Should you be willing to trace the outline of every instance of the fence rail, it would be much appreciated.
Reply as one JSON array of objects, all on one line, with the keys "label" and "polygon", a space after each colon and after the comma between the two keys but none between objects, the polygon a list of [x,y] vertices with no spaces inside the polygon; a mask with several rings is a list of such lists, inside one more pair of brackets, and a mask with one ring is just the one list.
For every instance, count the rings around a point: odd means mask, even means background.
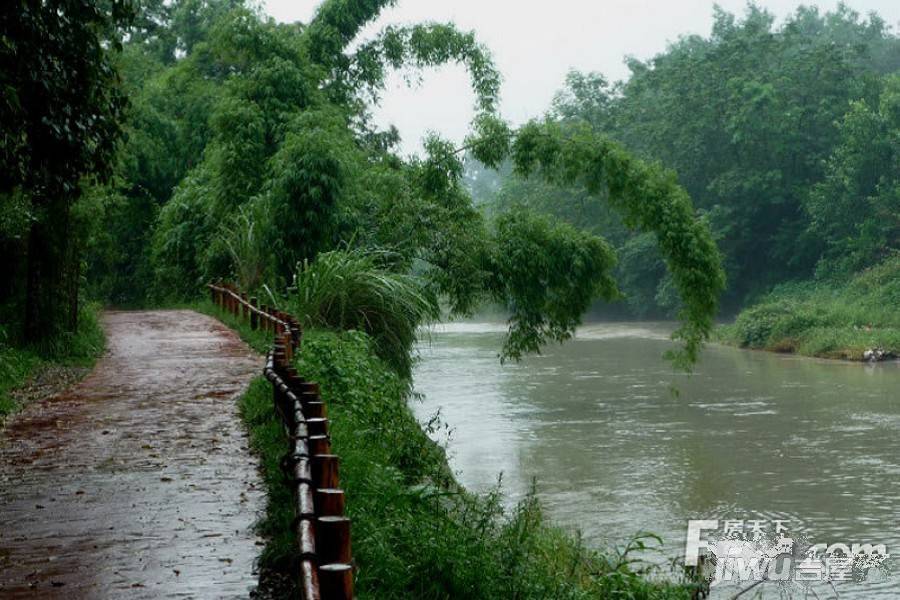
[{"label": "fence rail", "polygon": [[272,383],[274,409],[282,422],[290,447],[281,465],[293,492],[295,518],[293,526],[300,561],[297,575],[300,597],[304,600],[349,600],[353,598],[353,572],[350,538],[350,519],[344,515],[345,497],[339,485],[339,457],[332,453],[326,405],[322,402],[318,383],[304,380],[292,366],[293,353],[301,351],[302,329],[299,322],[291,315],[260,303],[228,284],[208,284],[213,302],[221,309],[249,322],[251,328],[273,333],[273,345],[268,353],[263,374]]}]

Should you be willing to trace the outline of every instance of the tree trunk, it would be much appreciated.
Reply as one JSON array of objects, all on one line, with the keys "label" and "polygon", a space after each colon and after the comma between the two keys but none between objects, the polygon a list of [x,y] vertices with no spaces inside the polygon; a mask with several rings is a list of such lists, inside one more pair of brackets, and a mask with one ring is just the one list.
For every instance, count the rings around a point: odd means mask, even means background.
[{"label": "tree trunk", "polygon": [[[44,214],[32,224],[29,232],[24,331],[25,341],[41,345],[66,330],[72,330],[72,299],[67,275],[71,272],[68,264],[73,254],[69,220],[69,203],[63,199],[47,202]],[[75,308],[77,316],[77,292],[75,297],[76,303]]]}]

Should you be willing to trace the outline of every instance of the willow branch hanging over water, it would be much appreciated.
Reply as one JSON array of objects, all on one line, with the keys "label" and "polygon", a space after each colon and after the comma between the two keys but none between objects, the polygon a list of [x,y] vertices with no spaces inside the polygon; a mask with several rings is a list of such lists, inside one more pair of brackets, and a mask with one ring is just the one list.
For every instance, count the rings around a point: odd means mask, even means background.
[{"label": "willow branch hanging over water", "polygon": [[[532,121],[513,132],[506,123],[490,116],[476,118],[475,133],[466,143],[477,160],[496,168],[505,158],[510,158],[517,173],[524,177],[536,175],[558,185],[583,186],[595,196],[608,191],[608,201],[620,212],[628,228],[654,233],[683,305],[678,317],[682,324],[672,337],[683,342],[682,350],[667,354],[678,367],[688,369],[697,361],[699,351],[711,332],[720,294],[725,289],[725,276],[720,255],[706,222],[696,216],[690,197],[678,183],[674,172],[636,159],[615,142],[584,127],[563,128],[559,123]],[[517,330],[533,322],[534,316],[515,301],[513,292],[501,283],[493,291],[498,300],[502,299],[511,311],[511,334],[506,347],[506,353],[515,358],[525,351],[535,351],[546,338],[560,338],[548,329],[549,336],[516,336]],[[610,298],[616,295],[615,285],[609,275],[615,261],[599,261],[593,274],[596,296]],[[593,298],[583,297],[583,313]],[[572,325],[565,337],[569,337],[574,329]],[[541,286],[545,282],[535,281],[532,285]]]}]

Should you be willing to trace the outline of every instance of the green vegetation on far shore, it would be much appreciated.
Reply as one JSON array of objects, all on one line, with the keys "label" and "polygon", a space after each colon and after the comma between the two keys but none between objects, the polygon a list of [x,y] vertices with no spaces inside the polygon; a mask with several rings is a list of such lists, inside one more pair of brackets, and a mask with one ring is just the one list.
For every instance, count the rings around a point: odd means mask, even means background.
[{"label": "green vegetation on far shore", "polygon": [[783,285],[777,288],[758,303],[740,313],[734,323],[719,328],[716,335],[720,341],[742,347],[803,354],[809,356],[863,361],[866,350],[878,349],[900,357],[900,281],[900,256],[893,256],[882,263],[861,272],[845,283],[817,281]]},{"label": "green vegetation on far shore", "polygon": [[[358,567],[356,588],[360,598],[596,598],[600,597],[647,598],[690,598],[689,585],[656,582],[633,561],[637,552],[654,542],[652,536],[632,541],[627,548],[602,552],[585,547],[578,538],[549,523],[534,495],[511,510],[504,510],[499,490],[485,496],[468,493],[454,479],[442,448],[429,439],[426,431],[437,422],[420,425],[407,404],[410,393],[409,384],[378,355],[373,339],[361,331],[336,332],[307,329],[297,367],[307,379],[319,381],[328,408],[334,451],[341,456],[341,483],[347,495],[347,511],[353,522],[354,559]],[[240,401],[241,415],[250,432],[252,449],[259,454],[268,493],[268,507],[258,526],[269,541],[260,561],[264,570],[281,571],[291,564],[293,552],[291,496],[278,464],[287,448],[278,419],[272,410],[270,385],[258,377]],[[238,331],[256,350],[267,347],[263,337],[206,301],[195,308],[215,316]]]},{"label": "green vegetation on far shore", "polygon": [[80,310],[77,329],[74,333],[65,333],[55,338],[43,347],[31,346],[21,347],[7,344],[5,331],[0,327],[0,424],[10,415],[20,408],[12,392],[25,385],[40,369],[44,369],[53,364],[77,367],[91,367],[105,348],[105,337],[99,322],[100,305],[90,304]]}]

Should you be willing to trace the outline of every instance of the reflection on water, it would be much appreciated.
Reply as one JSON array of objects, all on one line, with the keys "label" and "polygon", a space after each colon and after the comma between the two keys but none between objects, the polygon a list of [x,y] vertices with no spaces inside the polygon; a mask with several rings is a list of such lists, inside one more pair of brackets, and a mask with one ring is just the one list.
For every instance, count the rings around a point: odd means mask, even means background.
[{"label": "reflection on water", "polygon": [[[536,477],[539,495],[558,524],[582,530],[588,543],[603,545],[620,542],[641,530],[663,535],[668,556],[682,553],[687,518],[786,519],[792,531],[817,542],[869,542],[886,544],[889,552],[900,552],[900,509],[896,501],[900,494],[900,363],[867,366],[708,346],[692,377],[677,373],[660,357],[670,346],[670,324],[596,324],[582,328],[575,340],[517,364],[499,364],[498,356],[504,325],[463,323],[440,326],[421,347],[422,359],[415,372],[416,388],[425,398],[413,407],[422,420],[438,411],[452,431],[449,444],[451,463],[462,483],[475,490],[488,490],[503,472],[503,485],[512,502],[526,492]],[[883,581],[846,587],[840,597],[894,597],[895,582]]]}]

